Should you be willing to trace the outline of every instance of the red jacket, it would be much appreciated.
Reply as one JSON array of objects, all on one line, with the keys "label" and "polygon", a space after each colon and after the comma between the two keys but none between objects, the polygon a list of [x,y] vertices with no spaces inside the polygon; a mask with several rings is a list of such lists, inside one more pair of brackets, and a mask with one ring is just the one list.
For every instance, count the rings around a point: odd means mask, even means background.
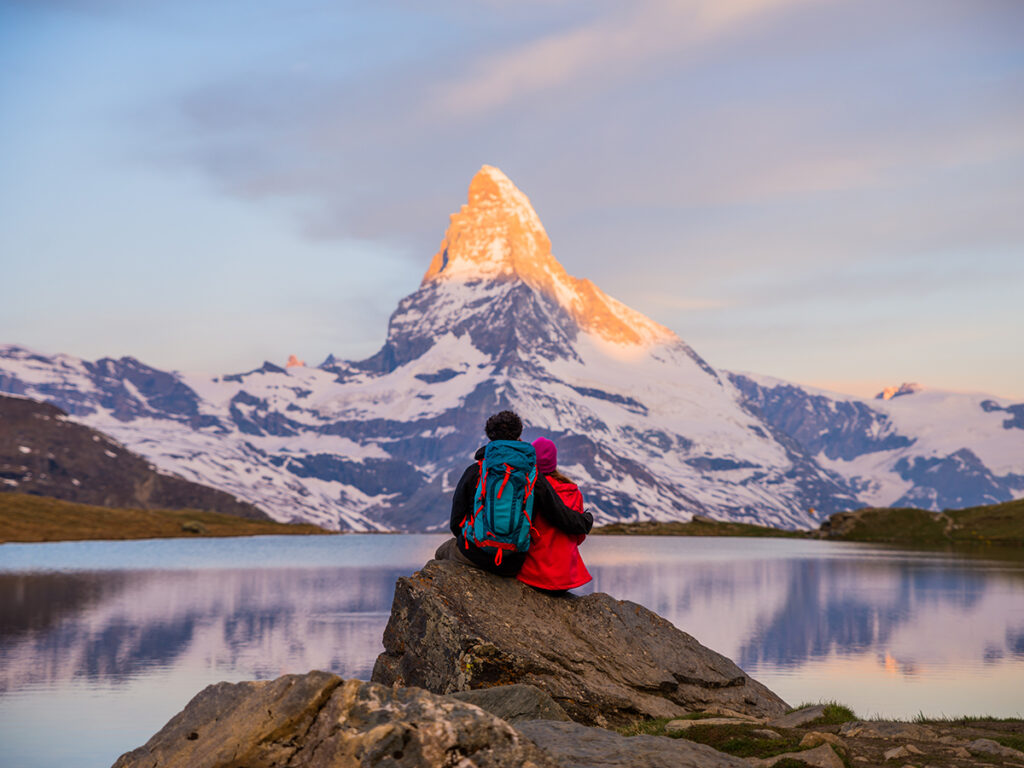
[{"label": "red jacket", "polygon": [[[578,546],[585,538],[584,534],[567,534],[554,527],[539,515],[532,521],[536,534],[532,536],[531,544],[517,578],[528,585],[549,590],[565,590],[581,586],[591,581],[591,576],[578,553]],[[550,475],[546,475],[549,484],[567,506],[580,514],[584,513],[583,498],[579,488],[573,483],[560,481]]]}]

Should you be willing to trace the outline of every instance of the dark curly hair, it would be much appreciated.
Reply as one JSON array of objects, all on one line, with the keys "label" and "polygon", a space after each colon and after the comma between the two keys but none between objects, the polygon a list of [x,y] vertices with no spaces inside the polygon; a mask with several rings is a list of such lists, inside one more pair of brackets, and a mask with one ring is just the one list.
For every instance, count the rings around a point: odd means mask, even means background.
[{"label": "dark curly hair", "polygon": [[489,440],[518,440],[522,434],[523,426],[521,419],[516,413],[510,410],[503,410],[491,416],[487,421],[485,427],[485,432]]}]

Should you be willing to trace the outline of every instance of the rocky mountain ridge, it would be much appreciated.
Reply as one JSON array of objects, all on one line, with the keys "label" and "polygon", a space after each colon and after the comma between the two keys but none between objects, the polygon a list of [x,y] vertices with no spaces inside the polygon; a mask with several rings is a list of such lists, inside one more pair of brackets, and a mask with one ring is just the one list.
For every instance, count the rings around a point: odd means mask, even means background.
[{"label": "rocky mountain ridge", "polygon": [[101,433],[70,420],[65,412],[52,405],[23,398],[0,395],[0,491],[17,492],[100,506],[145,509],[187,509],[215,511],[246,518],[264,520],[270,519],[262,510],[221,491],[157,472],[154,466]]}]

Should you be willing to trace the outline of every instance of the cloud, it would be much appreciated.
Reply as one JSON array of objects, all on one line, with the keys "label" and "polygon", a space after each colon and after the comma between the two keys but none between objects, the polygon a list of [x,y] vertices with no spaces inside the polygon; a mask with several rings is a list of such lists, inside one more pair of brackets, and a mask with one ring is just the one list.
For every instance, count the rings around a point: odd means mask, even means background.
[{"label": "cloud", "polygon": [[272,201],[296,217],[303,234],[318,239],[374,238],[402,246],[419,271],[437,246],[449,214],[463,201],[468,180],[482,163],[498,164],[529,194],[550,231],[556,254],[572,272],[631,285],[623,257],[680,279],[721,281],[741,268],[752,271],[799,264],[840,265],[851,259],[885,258],[973,243],[998,249],[1024,241],[1016,209],[1023,194],[1008,175],[1024,166],[1024,116],[1020,70],[1011,65],[1008,28],[1020,13],[985,2],[970,13],[954,2],[851,3],[786,1],[725,3],[709,1],[615,4],[538,3],[515,8],[520,22],[498,33],[453,1],[444,6],[453,39],[418,56],[419,39],[411,41],[406,58],[351,70],[323,65],[297,74],[275,65],[206,85],[185,97],[171,142],[175,159],[194,163],[232,195]]},{"label": "cloud", "polygon": [[436,115],[466,117],[504,107],[554,89],[585,87],[597,88],[609,78],[622,79],[638,67],[707,43],[750,21],[787,7],[805,4],[808,0],[652,0],[631,3],[584,25],[553,33],[479,59],[464,77],[434,87],[431,102]]}]

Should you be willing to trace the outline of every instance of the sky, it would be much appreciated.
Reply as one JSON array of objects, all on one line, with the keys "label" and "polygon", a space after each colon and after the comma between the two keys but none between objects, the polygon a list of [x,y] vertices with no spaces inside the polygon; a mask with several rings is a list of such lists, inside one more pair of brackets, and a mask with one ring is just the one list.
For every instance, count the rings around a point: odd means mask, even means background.
[{"label": "sky", "polygon": [[716,368],[757,373],[865,396],[902,381],[1024,400],[1024,3],[1017,0],[468,0],[343,2],[339,0],[0,0],[0,342],[91,358],[130,355],[158,368],[223,373],[253,369],[265,360],[363,358],[380,348],[395,304],[416,288],[479,166],[497,165],[530,197],[565,268],[675,331]]}]

